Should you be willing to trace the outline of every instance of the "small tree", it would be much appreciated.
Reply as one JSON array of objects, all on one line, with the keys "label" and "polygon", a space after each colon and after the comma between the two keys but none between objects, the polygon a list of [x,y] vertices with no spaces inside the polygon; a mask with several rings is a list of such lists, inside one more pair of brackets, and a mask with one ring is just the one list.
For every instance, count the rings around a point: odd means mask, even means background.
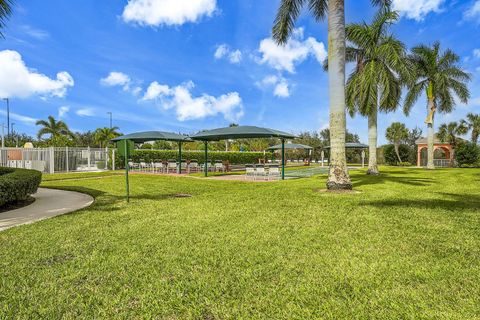
[{"label": "small tree", "polygon": [[467,120],[463,122],[465,126],[467,126],[470,131],[471,129],[471,137],[472,143],[477,144],[479,136],[480,136],[480,114],[476,114],[470,113],[468,114],[467,115]]},{"label": "small tree", "polygon": [[405,125],[405,124],[398,122],[393,122],[386,130],[386,137],[388,141],[394,145],[395,152],[397,156],[399,162],[402,162],[401,155],[400,157],[399,147],[402,141],[405,141],[409,136],[409,132]]},{"label": "small tree", "polygon": [[462,142],[458,144],[455,156],[457,163],[460,167],[468,165],[479,165],[480,159],[480,147],[473,143],[467,142]]},{"label": "small tree", "polygon": [[447,124],[442,124],[439,128],[438,134],[438,138],[443,142],[449,143],[452,147],[452,152],[450,156],[450,163],[453,167],[453,159],[455,159],[455,151],[458,144],[459,140],[458,136],[466,134],[468,131],[468,127],[462,122],[459,123],[455,122],[451,122]]},{"label": "small tree", "polygon": [[100,148],[107,146],[111,139],[113,139],[121,135],[117,132],[118,128],[119,127],[113,127],[111,128],[105,127],[103,128],[99,128],[95,130],[94,137],[95,141],[100,145]]}]

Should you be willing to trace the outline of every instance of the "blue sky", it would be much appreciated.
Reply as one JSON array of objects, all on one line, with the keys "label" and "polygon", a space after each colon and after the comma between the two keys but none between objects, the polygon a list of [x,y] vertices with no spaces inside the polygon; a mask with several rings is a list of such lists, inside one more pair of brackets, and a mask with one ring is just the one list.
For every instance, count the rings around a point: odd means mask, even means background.
[{"label": "blue sky", "polygon": [[[326,57],[327,22],[317,22],[306,13],[299,19],[294,37],[285,49],[275,46],[270,38],[270,31],[279,0],[119,0],[47,1],[19,0],[5,32],[6,40],[0,40],[0,96],[11,98],[11,122],[15,122],[15,129],[33,135],[38,131],[33,122],[51,115],[62,118],[75,131],[85,131],[108,125],[108,112],[113,112],[113,122],[125,133],[144,130],[160,130],[190,133],[203,129],[224,126],[231,122],[269,127],[294,132],[318,130],[328,126],[328,97],[327,76],[319,64]],[[453,48],[461,57],[461,65],[474,76],[470,86],[472,98],[468,105],[459,105],[453,114],[436,116],[437,124],[462,118],[469,112],[480,113],[480,0],[396,0],[394,4],[403,17],[393,30],[408,47],[423,43],[429,44],[439,39],[443,47]],[[385,128],[393,121],[403,121],[410,127],[418,126],[424,129],[425,101],[422,97],[408,119],[399,112],[379,115],[379,143],[384,143]],[[367,0],[346,0],[347,22],[369,21],[375,10]],[[348,128],[359,135],[365,143],[367,135],[366,120],[358,116],[354,118],[347,117]],[[6,122],[4,101],[0,110],[1,122]]]}]

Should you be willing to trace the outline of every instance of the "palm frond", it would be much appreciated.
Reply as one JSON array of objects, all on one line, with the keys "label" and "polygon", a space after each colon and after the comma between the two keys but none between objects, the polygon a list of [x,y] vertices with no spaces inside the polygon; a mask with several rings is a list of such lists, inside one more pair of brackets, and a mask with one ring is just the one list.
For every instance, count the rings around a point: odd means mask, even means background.
[{"label": "palm frond", "polygon": [[296,19],[297,19],[304,4],[305,4],[305,0],[281,0],[279,9],[278,9],[277,13],[272,30],[272,36],[274,40],[278,44],[284,44],[286,43],[294,28]]}]

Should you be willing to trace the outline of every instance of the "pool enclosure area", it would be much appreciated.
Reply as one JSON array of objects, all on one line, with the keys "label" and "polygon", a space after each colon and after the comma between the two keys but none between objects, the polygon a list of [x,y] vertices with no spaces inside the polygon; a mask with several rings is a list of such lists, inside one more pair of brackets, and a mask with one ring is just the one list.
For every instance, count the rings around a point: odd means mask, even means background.
[{"label": "pool enclosure area", "polygon": [[47,148],[0,148],[0,166],[6,167],[32,169],[40,171],[44,173],[77,172],[102,171],[110,169],[115,169],[115,150],[106,148],[92,148],[51,147]]}]

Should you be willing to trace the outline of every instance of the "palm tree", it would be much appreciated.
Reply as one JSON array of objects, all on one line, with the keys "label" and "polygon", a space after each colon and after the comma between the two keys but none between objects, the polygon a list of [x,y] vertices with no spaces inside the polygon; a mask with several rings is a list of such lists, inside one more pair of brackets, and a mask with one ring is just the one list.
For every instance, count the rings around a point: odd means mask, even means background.
[{"label": "palm tree", "polygon": [[120,128],[116,127],[108,128],[110,127],[105,127],[103,128],[97,128],[94,133],[94,137],[95,141],[99,144],[101,149],[104,145],[108,145],[109,141],[119,136],[121,134],[116,131]]},{"label": "palm tree", "polygon": [[459,98],[462,103],[467,103],[470,95],[467,84],[471,77],[459,67],[457,65],[459,58],[452,50],[447,49],[443,52],[440,51],[440,43],[436,42],[430,47],[422,45],[413,48],[409,58],[414,75],[414,79],[409,85],[409,90],[405,99],[404,112],[408,115],[413,105],[425,91],[428,103],[427,108],[428,114],[425,121],[428,131],[428,157],[427,168],[434,169],[434,116],[436,111],[443,113],[450,113],[455,107],[454,93]]},{"label": "palm tree", "polygon": [[369,162],[367,173],[375,175],[379,174],[377,162],[377,115],[379,110],[384,112],[395,111],[400,104],[402,84],[398,75],[406,75],[407,71],[406,66],[405,51],[403,43],[393,37],[388,31],[389,26],[399,18],[398,13],[390,11],[388,8],[379,10],[371,25],[365,24],[351,24],[346,27],[346,38],[353,45],[346,48],[346,62],[356,62],[356,67],[349,77],[346,87],[346,104],[351,116],[358,112],[368,118]]},{"label": "palm tree", "polygon": [[[344,0],[281,0],[272,31],[273,39],[279,44],[285,44],[292,33],[294,28],[295,22],[298,17],[303,6],[308,3],[309,10],[317,20],[323,20],[328,13],[328,49],[330,54],[328,55],[329,73],[330,121],[329,127],[331,135],[330,164],[329,175],[327,183],[327,188],[331,190],[338,189],[352,189],[352,185],[350,179],[346,163],[345,142],[346,123],[345,106],[345,12]],[[372,0],[372,3],[378,5],[389,5],[391,0]]]},{"label": "palm tree", "polygon": [[449,143],[452,147],[452,151],[450,157],[450,164],[453,165],[453,161],[455,153],[455,150],[458,145],[459,140],[458,136],[466,134],[468,132],[468,128],[463,121],[459,122],[459,123],[455,122],[451,122],[447,124],[442,124],[439,128],[438,133],[438,137],[440,141]]},{"label": "palm tree", "polygon": [[4,29],[6,25],[6,22],[12,13],[13,0],[0,0],[0,35],[1,39],[5,37],[1,31],[1,29]]},{"label": "palm tree", "polygon": [[480,136],[480,114],[476,114],[471,113],[467,114],[467,120],[463,122],[466,127],[470,130],[471,130],[471,137],[472,143],[477,144],[479,136]]},{"label": "palm tree", "polygon": [[36,126],[42,126],[42,128],[38,131],[37,135],[38,139],[42,139],[43,135],[50,135],[50,139],[53,140],[61,136],[67,136],[72,137],[73,135],[69,129],[66,123],[60,120],[56,121],[54,117],[50,115],[47,120],[40,120],[36,121]]},{"label": "palm tree", "polygon": [[406,127],[405,124],[398,122],[393,122],[386,130],[386,137],[388,141],[394,145],[395,152],[400,163],[401,162],[402,162],[399,151],[399,147],[401,142],[407,140],[409,136],[409,131]]}]

